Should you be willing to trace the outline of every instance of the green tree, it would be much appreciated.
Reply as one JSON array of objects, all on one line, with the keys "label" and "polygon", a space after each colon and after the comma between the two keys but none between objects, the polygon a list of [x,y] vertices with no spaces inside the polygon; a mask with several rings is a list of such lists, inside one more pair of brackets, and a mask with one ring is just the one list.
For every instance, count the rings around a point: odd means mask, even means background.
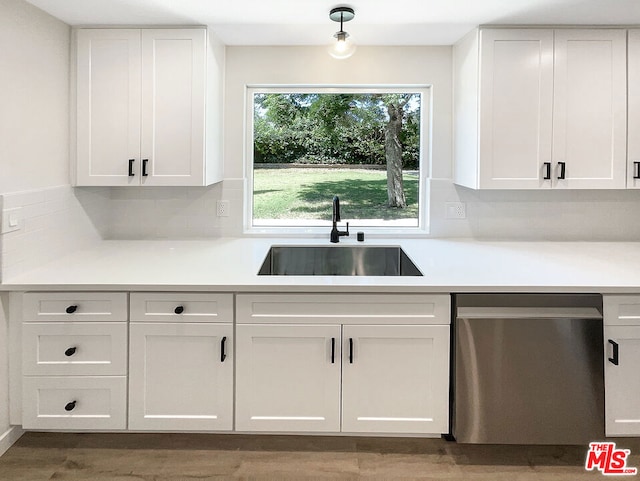
[{"label": "green tree", "polygon": [[420,107],[417,94],[351,94],[287,93],[283,94],[256,94],[254,98],[254,162],[301,162],[387,165],[388,203],[390,207],[402,208],[406,207],[402,177],[402,166],[418,167],[420,153],[419,144]]}]

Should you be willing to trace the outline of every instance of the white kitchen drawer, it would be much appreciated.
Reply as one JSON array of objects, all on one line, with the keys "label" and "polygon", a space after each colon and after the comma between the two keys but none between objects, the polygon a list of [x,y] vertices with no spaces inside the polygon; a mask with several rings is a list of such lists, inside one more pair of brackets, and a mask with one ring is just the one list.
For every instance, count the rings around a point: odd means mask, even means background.
[{"label": "white kitchen drawer", "polygon": [[131,293],[130,305],[131,321],[142,321],[159,322],[163,321],[174,322],[233,322],[233,294],[222,294],[200,293],[195,294],[183,293],[168,293]]},{"label": "white kitchen drawer", "polygon": [[83,323],[71,322],[44,322],[42,323],[23,323],[22,330],[23,375],[127,375],[127,322],[112,323],[90,322]]},{"label": "white kitchen drawer", "polygon": [[605,325],[640,325],[640,295],[603,295],[603,313]]},{"label": "white kitchen drawer", "polygon": [[96,430],[126,429],[126,376],[110,377],[23,377],[23,410],[22,421],[24,429]]},{"label": "white kitchen drawer", "polygon": [[450,295],[430,294],[237,294],[236,299],[236,323],[288,323],[303,324],[307,323],[318,324],[379,324],[450,324]]},{"label": "white kitchen drawer", "polygon": [[23,321],[43,321],[47,320],[60,321],[127,321],[127,294],[119,292],[32,292],[24,294],[23,315]]}]

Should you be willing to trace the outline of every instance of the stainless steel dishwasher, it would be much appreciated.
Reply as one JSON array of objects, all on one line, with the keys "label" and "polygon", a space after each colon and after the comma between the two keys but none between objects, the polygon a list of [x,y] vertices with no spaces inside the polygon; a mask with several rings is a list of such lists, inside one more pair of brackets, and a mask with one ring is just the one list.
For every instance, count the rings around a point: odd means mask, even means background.
[{"label": "stainless steel dishwasher", "polygon": [[454,296],[455,314],[453,322],[453,388],[451,402],[452,434],[456,441],[464,443],[516,444],[583,444],[604,438],[604,400],[602,300],[600,295],[478,294],[461,294]]}]

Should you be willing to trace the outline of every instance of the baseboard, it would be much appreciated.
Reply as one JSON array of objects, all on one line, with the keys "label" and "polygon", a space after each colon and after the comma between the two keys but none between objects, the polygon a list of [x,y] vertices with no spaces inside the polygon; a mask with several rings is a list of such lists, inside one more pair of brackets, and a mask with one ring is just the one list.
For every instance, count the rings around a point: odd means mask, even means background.
[{"label": "baseboard", "polygon": [[0,436],[0,457],[24,434],[24,430],[18,426],[12,426]]}]

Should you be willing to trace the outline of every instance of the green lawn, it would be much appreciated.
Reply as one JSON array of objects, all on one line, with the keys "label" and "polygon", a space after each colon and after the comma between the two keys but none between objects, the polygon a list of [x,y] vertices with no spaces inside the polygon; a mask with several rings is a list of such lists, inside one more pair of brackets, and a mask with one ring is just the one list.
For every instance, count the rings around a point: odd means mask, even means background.
[{"label": "green lawn", "polygon": [[343,219],[382,219],[386,220],[407,219],[418,219],[418,174],[404,173],[404,186],[407,203],[407,209],[387,208],[386,170],[299,168],[287,168],[267,169],[254,169],[254,219],[317,219],[330,220],[332,211],[332,199],[334,195],[339,195],[341,207],[341,215]]}]

